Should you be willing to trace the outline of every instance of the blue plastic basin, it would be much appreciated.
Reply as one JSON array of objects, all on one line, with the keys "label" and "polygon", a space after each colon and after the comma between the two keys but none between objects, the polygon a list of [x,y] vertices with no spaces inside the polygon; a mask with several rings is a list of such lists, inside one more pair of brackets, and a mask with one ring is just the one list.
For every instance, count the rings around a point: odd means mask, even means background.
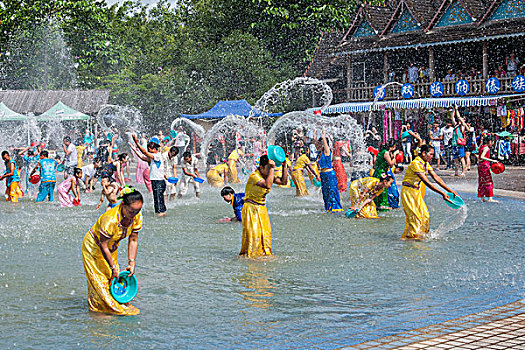
[{"label": "blue plastic basin", "polygon": [[123,271],[119,273],[119,279],[114,278],[110,286],[110,291],[114,299],[121,304],[127,303],[133,300],[137,294],[138,290],[138,281],[135,275],[129,276],[131,272],[127,271]]}]

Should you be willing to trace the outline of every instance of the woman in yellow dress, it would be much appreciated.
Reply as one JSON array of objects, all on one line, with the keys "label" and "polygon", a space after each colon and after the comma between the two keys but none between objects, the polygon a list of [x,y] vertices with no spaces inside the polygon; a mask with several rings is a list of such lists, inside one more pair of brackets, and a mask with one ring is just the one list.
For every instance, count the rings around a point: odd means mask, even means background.
[{"label": "woman in yellow dress", "polygon": [[207,180],[210,185],[217,188],[222,188],[227,182],[227,174],[229,169],[228,164],[224,163],[217,165],[211,169],[207,172]]},{"label": "woman in yellow dress", "polygon": [[272,255],[271,225],[266,205],[266,197],[274,183],[285,186],[288,181],[288,166],[284,162],[282,176],[278,178],[274,178],[275,164],[267,155],[263,155],[260,159],[259,167],[249,177],[245,189],[245,201],[241,212],[242,224],[242,243],[240,255],[250,258],[254,258]]},{"label": "woman in yellow dress", "polygon": [[356,180],[352,182],[349,188],[351,203],[351,208],[359,210],[355,217],[358,218],[366,218],[370,219],[374,218],[378,218],[376,205],[373,200],[377,197],[391,186],[393,182],[392,176],[386,174],[382,174],[381,179],[374,177],[367,177]]},{"label": "woman in yellow dress", "polygon": [[296,188],[296,197],[308,196],[308,192],[305,181],[303,175],[303,170],[306,169],[311,176],[312,174],[312,180],[314,176],[320,183],[320,176],[315,171],[308,157],[304,152],[303,149],[301,156],[296,160],[293,171],[291,175],[293,181]]},{"label": "woman in yellow dress", "polygon": [[243,155],[243,151],[240,149],[235,149],[228,157],[228,166],[229,170],[228,172],[228,176],[230,183],[238,184],[242,182],[238,179],[237,163],[242,155]]},{"label": "woman in yellow dress", "polygon": [[441,194],[444,200],[450,201],[446,192],[443,191],[431,183],[427,177],[427,173],[431,176],[437,184],[447,191],[452,193],[457,196],[458,194],[447,186],[443,180],[436,174],[430,165],[430,162],[434,155],[434,149],[425,144],[420,147],[419,154],[409,165],[403,178],[401,194],[401,201],[406,217],[406,226],[401,239],[409,239],[422,240],[429,231],[430,215],[424,199],[426,187],[428,187],[437,193]]},{"label": "woman in yellow dress", "polygon": [[111,281],[119,276],[119,267],[117,257],[117,250],[121,240],[128,237],[128,265],[126,269],[132,276],[135,271],[135,260],[137,255],[138,241],[138,233],[142,228],[142,216],[141,211],[143,203],[143,198],[140,192],[127,185],[121,192],[119,198],[123,201],[119,205],[101,215],[95,224],[84,237],[82,244],[82,259],[87,281],[89,310],[95,312],[108,313],[120,315],[135,315],[139,313],[139,309],[129,304],[119,304],[112,296],[110,290]]}]

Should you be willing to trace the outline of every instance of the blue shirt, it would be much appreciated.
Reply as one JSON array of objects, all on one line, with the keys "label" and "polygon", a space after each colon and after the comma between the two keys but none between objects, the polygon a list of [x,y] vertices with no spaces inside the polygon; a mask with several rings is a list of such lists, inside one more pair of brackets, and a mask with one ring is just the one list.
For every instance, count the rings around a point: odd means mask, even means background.
[{"label": "blue shirt", "polygon": [[243,193],[235,193],[232,205],[234,212],[235,215],[238,221],[242,221],[241,216],[242,206],[243,208],[245,194]]},{"label": "blue shirt", "polygon": [[319,166],[322,169],[331,169],[332,167],[332,162],[331,158],[332,152],[329,153],[331,154],[327,156],[324,154],[324,150],[323,149],[320,153]]},{"label": "blue shirt", "polygon": [[56,160],[48,158],[44,158],[39,161],[40,163],[40,171],[41,181],[42,183],[47,182],[56,182],[56,175],[55,171],[58,164]]},{"label": "blue shirt", "polygon": [[37,164],[40,159],[40,157],[39,155],[33,156],[27,156],[25,155],[21,158],[24,160],[26,169],[27,168],[31,168],[31,169]]},{"label": "blue shirt", "polygon": [[19,182],[20,180],[19,174],[18,173],[17,166],[15,161],[11,159],[10,161],[6,163],[6,171],[3,173],[6,174],[10,172],[10,167],[11,163],[14,164],[14,170],[13,175],[7,177],[6,180],[6,186],[9,187],[12,182]]}]

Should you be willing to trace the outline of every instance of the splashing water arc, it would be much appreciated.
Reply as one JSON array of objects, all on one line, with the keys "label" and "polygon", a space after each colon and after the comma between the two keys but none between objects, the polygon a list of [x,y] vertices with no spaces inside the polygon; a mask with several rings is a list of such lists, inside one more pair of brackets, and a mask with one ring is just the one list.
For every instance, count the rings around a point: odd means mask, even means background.
[{"label": "splashing water arc", "polygon": [[140,111],[132,107],[115,105],[105,105],[100,108],[96,118],[98,123],[104,131],[109,131],[114,128],[124,133],[128,131],[135,132],[141,131],[143,127],[143,119]]},{"label": "splashing water arc", "polygon": [[[197,134],[198,138],[199,137],[203,139],[206,133],[205,129],[200,125],[186,118],[177,118],[172,121],[171,125],[170,130],[176,130],[178,126],[182,126],[185,130],[190,129]],[[186,134],[191,135],[191,132]]]},{"label": "splashing water arc", "polygon": [[301,127],[305,134],[312,132],[319,136],[323,130],[334,139],[332,141],[347,141],[350,143],[353,161],[353,165],[359,170],[364,170],[369,162],[370,156],[366,151],[363,129],[351,115],[340,115],[336,117],[328,117],[318,116],[306,111],[289,112],[276,121],[268,133],[268,144],[280,144],[286,147],[290,152],[292,149],[291,139],[293,130]]},{"label": "splashing water arc", "polygon": [[203,159],[207,159],[210,146],[218,146],[222,137],[224,141],[225,157],[228,157],[229,153],[243,146],[245,147],[244,151],[245,155],[252,155],[252,161],[248,156],[240,158],[241,168],[251,171],[253,166],[248,163],[255,163],[261,154],[257,154],[257,150],[254,150],[255,141],[260,141],[261,149],[264,149],[266,144],[266,136],[264,132],[260,127],[244,117],[232,115],[229,115],[214,125],[206,134],[202,143],[201,152]]},{"label": "splashing water arc", "polygon": [[[302,110],[312,106],[317,109],[324,110],[331,104],[333,97],[332,89],[325,83],[317,79],[306,77],[300,77],[293,79],[284,81],[275,85],[262,96],[253,107],[267,113],[286,110]],[[307,107],[304,101],[305,95],[309,96]],[[301,102],[302,106],[297,105]],[[286,106],[291,107],[286,109]]]}]

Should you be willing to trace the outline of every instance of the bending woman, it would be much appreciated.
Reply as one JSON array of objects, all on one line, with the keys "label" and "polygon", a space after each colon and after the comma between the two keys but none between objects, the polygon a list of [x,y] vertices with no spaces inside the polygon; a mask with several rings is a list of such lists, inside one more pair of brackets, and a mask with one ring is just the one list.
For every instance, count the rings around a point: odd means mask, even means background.
[{"label": "bending woman", "polygon": [[272,255],[271,225],[266,205],[266,196],[269,193],[274,182],[279,185],[285,185],[288,181],[288,167],[286,163],[283,164],[283,172],[281,178],[274,178],[275,164],[266,154],[260,157],[259,167],[249,177],[245,189],[245,201],[241,212],[242,224],[242,243],[240,255],[250,258],[256,258],[262,256],[268,256]]},{"label": "bending woman", "polygon": [[378,196],[391,186],[393,182],[393,178],[391,175],[382,174],[381,179],[373,177],[367,177],[355,180],[351,184],[349,188],[351,203],[351,208],[359,210],[355,217],[358,218],[365,218],[370,219],[375,218],[379,218],[374,200]]},{"label": "bending woman", "polygon": [[294,167],[293,171],[291,175],[293,182],[296,188],[296,197],[308,196],[308,192],[305,181],[303,175],[303,170],[305,169],[314,177],[320,182],[320,177],[316,173],[310,162],[310,160],[304,152],[305,152],[303,147],[300,151],[301,155],[297,160]]},{"label": "bending woman", "polygon": [[210,185],[217,188],[222,188],[226,183],[227,185],[227,176],[229,169],[229,168],[228,164],[224,163],[215,166],[207,172],[207,180]]},{"label": "bending woman", "polygon": [[452,193],[457,196],[458,194],[447,186],[443,180],[436,174],[430,165],[431,160],[434,155],[434,149],[425,144],[421,146],[419,155],[411,162],[406,171],[402,182],[401,199],[402,204],[406,217],[406,226],[401,239],[422,239],[429,231],[430,216],[426,204],[424,200],[425,192],[427,186],[435,192],[441,194],[444,200],[450,201],[447,194],[435,186],[427,179],[427,173],[444,189]]},{"label": "bending woman", "polygon": [[343,210],[340,201],[340,196],[338,186],[337,177],[332,165],[332,152],[327,141],[325,132],[323,130],[322,135],[322,140],[323,148],[319,156],[319,160],[320,174],[323,198],[325,211],[332,212],[338,212]]},{"label": "bending woman", "polygon": [[117,251],[120,241],[128,236],[128,265],[126,269],[132,276],[135,271],[135,260],[137,255],[138,241],[138,233],[142,228],[142,216],[141,211],[143,203],[143,198],[140,192],[131,187],[125,187],[118,198],[122,200],[121,204],[101,215],[95,224],[84,237],[82,244],[82,257],[84,269],[87,279],[89,311],[125,315],[136,315],[141,311],[130,304],[119,304],[112,296],[110,290],[111,281],[119,275],[119,267],[117,257]]},{"label": "bending woman", "polygon": [[[397,147],[396,143],[391,140],[386,144],[382,146],[375,163],[375,170],[372,176],[381,179],[382,174],[386,174],[391,167],[396,165],[395,158]],[[390,210],[388,199],[388,192],[382,192],[380,196],[375,199],[376,204],[379,208],[380,211],[386,211]]]}]

